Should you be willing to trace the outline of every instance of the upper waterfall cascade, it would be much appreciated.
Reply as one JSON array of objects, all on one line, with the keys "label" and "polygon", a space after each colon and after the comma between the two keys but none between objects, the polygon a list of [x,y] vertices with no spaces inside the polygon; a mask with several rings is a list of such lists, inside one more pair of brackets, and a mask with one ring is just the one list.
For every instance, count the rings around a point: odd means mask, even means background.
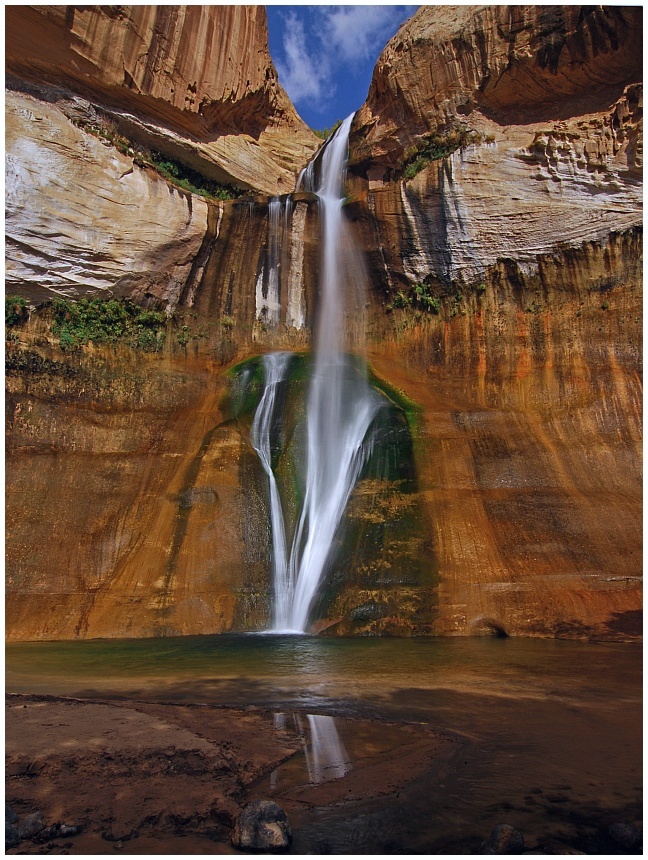
[{"label": "upper waterfall cascade", "polygon": [[272,536],[274,600],[272,630],[302,632],[308,631],[311,612],[333,551],[335,538],[352,491],[372,450],[372,424],[382,402],[345,348],[345,316],[349,311],[349,290],[344,288],[349,266],[344,262],[345,222],[343,210],[343,189],[349,134],[353,115],[342,123],[317,160],[318,180],[314,161],[302,173],[298,183],[317,195],[323,222],[318,309],[313,362],[306,404],[306,446],[304,472],[304,494],[289,548],[280,496],[272,469],[271,436],[277,416],[277,391],[288,370],[290,353],[264,355],[265,387],[254,418],[251,440],[269,480]]}]

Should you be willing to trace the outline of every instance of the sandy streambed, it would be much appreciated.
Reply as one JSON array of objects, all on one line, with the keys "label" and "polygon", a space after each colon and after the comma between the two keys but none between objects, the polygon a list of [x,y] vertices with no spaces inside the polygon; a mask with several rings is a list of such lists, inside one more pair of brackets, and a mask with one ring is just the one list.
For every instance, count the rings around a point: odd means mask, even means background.
[{"label": "sandy streambed", "polygon": [[75,837],[25,841],[8,853],[68,853],[72,854],[129,853],[236,853],[229,845],[231,825],[248,798],[279,793],[289,815],[305,808],[328,808],[398,793],[401,788],[453,754],[459,742],[417,725],[378,724],[360,720],[343,720],[354,739],[354,765],[340,769],[330,757],[309,770],[313,751],[304,750],[312,740],[298,730],[299,717],[280,721],[270,711],[198,705],[151,704],[134,701],[90,701],[50,696],[8,695],[6,711],[7,745],[7,800],[20,817],[39,810],[46,824],[82,825],[82,832]]}]

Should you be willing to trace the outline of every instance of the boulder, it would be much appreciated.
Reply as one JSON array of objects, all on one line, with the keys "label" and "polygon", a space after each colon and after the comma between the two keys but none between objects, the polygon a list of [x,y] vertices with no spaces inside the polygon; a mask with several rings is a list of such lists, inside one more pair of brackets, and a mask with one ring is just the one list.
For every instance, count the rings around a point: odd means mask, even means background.
[{"label": "boulder", "polygon": [[273,801],[257,800],[247,805],[239,816],[232,835],[232,843],[234,847],[244,850],[257,852],[278,851],[286,849],[292,841],[292,835],[290,825],[285,811]]},{"label": "boulder", "polygon": [[477,853],[482,854],[521,854],[524,849],[524,839],[521,833],[510,825],[506,824],[499,824],[493,828],[490,836]]},{"label": "boulder", "polygon": [[21,839],[30,839],[38,835],[45,827],[41,812],[35,812],[25,816],[19,823],[17,826],[18,833]]},{"label": "boulder", "polygon": [[608,828],[608,835],[618,844],[629,850],[636,850],[641,848],[643,843],[643,830],[633,825],[621,822],[613,824]]}]

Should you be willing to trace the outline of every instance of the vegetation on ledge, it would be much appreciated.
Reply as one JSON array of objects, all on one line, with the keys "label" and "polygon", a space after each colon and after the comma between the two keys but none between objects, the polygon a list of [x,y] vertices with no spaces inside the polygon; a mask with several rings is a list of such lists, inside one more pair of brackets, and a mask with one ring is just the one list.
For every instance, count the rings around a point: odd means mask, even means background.
[{"label": "vegetation on ledge", "polygon": [[316,136],[323,140],[326,140],[338,129],[342,122],[339,118],[330,128],[316,129],[312,129],[312,130]]},{"label": "vegetation on ledge", "polygon": [[151,168],[167,181],[188,192],[213,200],[229,200],[238,198],[250,192],[229,185],[221,184],[207,177],[195,170],[170,157],[136,143],[119,133],[109,124],[96,124],[76,123],[82,130],[113,146],[122,154],[133,158],[133,162],[138,166]]},{"label": "vegetation on ledge", "polygon": [[52,333],[58,338],[62,351],[72,351],[90,343],[98,345],[123,342],[132,347],[151,352],[159,351],[163,345],[166,337],[167,315],[163,312],[143,309],[129,299],[90,299],[82,298],[77,301],[62,299],[54,300]]},{"label": "vegetation on ledge", "polygon": [[[464,297],[463,288],[456,282],[452,282],[448,288],[425,281],[411,284],[408,289],[398,291],[386,308],[388,314],[397,309],[411,309],[429,314],[438,315],[443,311],[452,319],[460,312],[465,316],[466,310],[461,308]],[[482,297],[486,289],[485,283],[479,283],[474,289],[478,298]]]},{"label": "vegetation on ledge", "polygon": [[418,146],[406,151],[402,171],[404,179],[412,179],[432,162],[446,157],[456,150],[472,144],[480,143],[484,141],[491,142],[494,138],[490,136],[485,138],[481,133],[471,130],[466,127],[461,127],[443,131],[439,131],[424,138]]},{"label": "vegetation on ledge", "polygon": [[[20,295],[6,296],[6,321],[5,340],[8,347],[35,341],[42,345],[56,343],[63,353],[80,353],[87,345],[104,346],[119,345],[150,353],[159,353],[166,344],[184,349],[192,342],[205,341],[218,336],[229,340],[237,322],[234,317],[225,315],[218,320],[201,321],[197,313],[187,309],[178,309],[171,315],[159,310],[144,309],[129,298],[83,298],[77,299],[59,298],[41,304],[29,311],[28,301]],[[32,317],[38,332],[22,330]]]},{"label": "vegetation on ledge", "polygon": [[27,301],[24,297],[16,295],[5,296],[5,324],[10,328],[23,323],[27,321],[29,315],[28,310],[28,305]]}]

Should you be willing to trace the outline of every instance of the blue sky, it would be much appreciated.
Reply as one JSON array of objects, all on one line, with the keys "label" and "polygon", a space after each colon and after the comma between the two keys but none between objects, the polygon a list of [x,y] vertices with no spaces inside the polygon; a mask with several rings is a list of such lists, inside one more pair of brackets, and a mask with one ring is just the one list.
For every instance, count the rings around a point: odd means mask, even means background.
[{"label": "blue sky", "polygon": [[300,115],[309,126],[319,129],[328,127],[358,109],[366,98],[374,66],[387,41],[395,34],[401,24],[415,12],[418,5],[343,5],[293,6],[267,5],[270,51],[282,85],[287,92]]}]

